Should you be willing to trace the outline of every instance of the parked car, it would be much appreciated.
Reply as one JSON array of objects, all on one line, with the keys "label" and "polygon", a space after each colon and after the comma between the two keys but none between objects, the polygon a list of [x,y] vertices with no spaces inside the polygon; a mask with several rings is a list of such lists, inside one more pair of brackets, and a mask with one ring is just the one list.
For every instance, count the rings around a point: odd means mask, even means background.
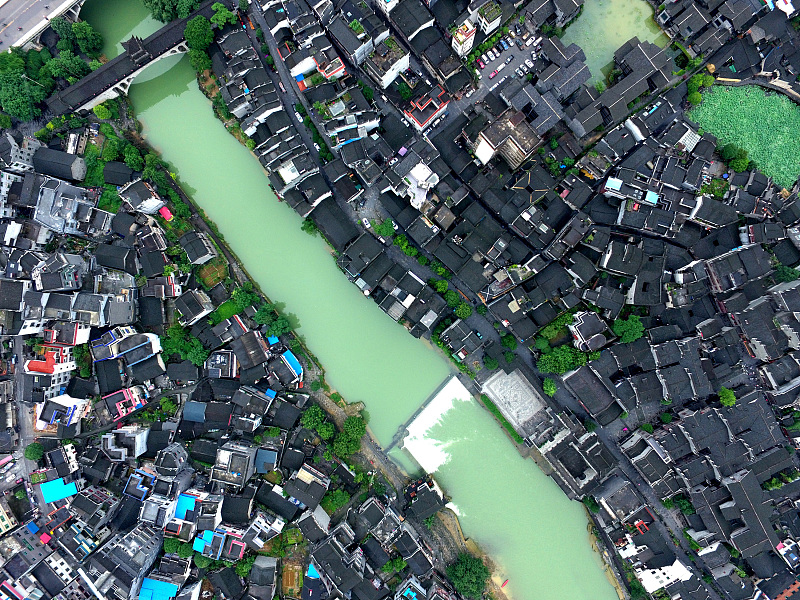
[{"label": "parked car", "polygon": [[295,111],[295,115],[298,122],[302,123],[303,121],[303,119],[299,112]]},{"label": "parked car", "polygon": [[485,67],[485,63],[479,59],[477,59],[477,63],[479,68],[482,69],[486,68]]},{"label": "parked car", "polygon": [[486,52],[487,59],[486,64],[493,61],[495,58],[494,52],[491,49]]},{"label": "parked car", "polygon": [[318,143],[314,143],[314,147],[317,152],[321,151],[320,150],[320,147]]},{"label": "parked car", "polygon": [[512,53],[506,60],[506,64],[510,63],[514,59],[514,55]]},{"label": "parked car", "polygon": [[508,35],[509,37],[513,39],[516,35],[516,32],[512,29],[510,29]]},{"label": "parked car", "polygon": [[523,72],[527,74],[529,70],[529,69],[526,64],[522,64],[521,63],[520,68]]},{"label": "parked car", "polygon": [[516,38],[516,40],[515,41],[519,49],[521,50],[525,47],[521,38]]},{"label": "parked car", "polygon": [[505,51],[509,49],[509,46],[504,39],[502,39],[501,38],[500,43]]},{"label": "parked car", "polygon": [[364,227],[368,229],[370,228],[370,224],[369,220],[365,217],[361,219],[361,221]]},{"label": "parked car", "polygon": [[489,78],[492,79],[499,73],[497,72],[499,71],[495,70],[494,71],[490,73]]},{"label": "parked car", "polygon": [[497,55],[498,56],[500,56],[504,50],[501,44],[498,43],[494,48],[493,48]]},{"label": "parked car", "polygon": [[532,69],[534,65],[533,66],[533,62],[529,59],[526,59],[525,62],[529,69]]},{"label": "parked car", "polygon": [[23,478],[22,477],[18,478],[15,482],[17,484],[21,484],[23,482]]},{"label": "parked car", "polygon": [[526,42],[525,40],[525,47],[530,47],[528,46],[532,45],[535,40],[532,38],[528,38]]},{"label": "parked car", "polygon": [[518,67],[515,71],[515,73],[517,76],[517,77],[521,78],[524,76],[524,72],[519,68]]},{"label": "parked car", "polygon": [[497,70],[498,72],[504,69],[506,65],[506,63],[501,63],[497,68]]},{"label": "parked car", "polygon": [[395,221],[393,220],[391,220],[392,225],[395,231],[398,231],[399,227]]},{"label": "parked car", "polygon": [[479,57],[481,61],[485,63],[489,62],[486,52]]}]

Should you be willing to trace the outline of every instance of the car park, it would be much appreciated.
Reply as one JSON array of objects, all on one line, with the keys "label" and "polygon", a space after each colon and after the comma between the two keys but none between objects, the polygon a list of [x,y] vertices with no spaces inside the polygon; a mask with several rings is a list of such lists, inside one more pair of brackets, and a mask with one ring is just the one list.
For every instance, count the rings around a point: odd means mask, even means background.
[{"label": "car park", "polygon": [[529,69],[532,69],[534,65],[533,66],[533,62],[529,59],[527,59],[526,58],[525,63]]}]

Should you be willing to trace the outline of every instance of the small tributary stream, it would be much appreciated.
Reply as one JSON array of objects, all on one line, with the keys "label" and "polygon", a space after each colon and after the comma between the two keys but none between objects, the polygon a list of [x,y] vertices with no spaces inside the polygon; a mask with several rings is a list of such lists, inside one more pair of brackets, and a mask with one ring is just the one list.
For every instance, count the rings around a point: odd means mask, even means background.
[{"label": "small tributary stream", "polygon": [[[301,219],[287,206],[277,201],[257,160],[227,132],[214,116],[209,102],[199,90],[187,58],[163,60],[133,84],[129,95],[147,141],[164,155],[186,190],[214,221],[262,289],[300,324],[299,331],[326,369],[329,382],[349,401],[365,401],[370,418],[370,429],[382,444],[388,444],[397,429],[451,375],[450,365],[428,343],[413,338],[354,287],[338,269],[324,242],[300,231]],[[451,497],[466,535],[472,538],[496,560],[500,580],[509,578],[508,593],[518,600],[612,600],[617,597],[602,571],[600,559],[590,548],[583,506],[568,500],[531,460],[523,460],[488,413],[472,400],[460,384],[454,384],[417,419],[408,448],[417,463],[432,471]],[[121,50],[119,43],[133,33],[144,37],[159,27],[137,0],[88,0],[81,15],[104,34],[109,58]],[[413,469],[407,454],[394,450],[397,461]]]}]

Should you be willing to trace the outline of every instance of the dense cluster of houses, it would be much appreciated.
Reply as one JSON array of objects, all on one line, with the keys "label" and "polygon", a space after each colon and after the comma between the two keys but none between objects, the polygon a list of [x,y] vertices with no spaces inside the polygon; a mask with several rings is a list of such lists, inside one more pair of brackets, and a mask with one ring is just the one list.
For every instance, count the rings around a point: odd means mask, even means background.
[{"label": "dense cluster of houses", "polygon": [[[302,362],[288,344],[254,319],[257,306],[247,306],[228,319],[210,321],[207,316],[230,295],[222,282],[206,290],[193,269],[218,257],[216,244],[201,231],[187,230],[178,238],[168,226],[173,216],[155,187],[119,162],[105,165],[106,181],[118,187],[123,206],[115,215],[97,208],[99,191],[79,185],[88,171],[82,158],[10,132],[0,138],[2,229],[0,299],[2,335],[24,335],[33,343],[19,358],[13,378],[2,380],[3,452],[9,454],[35,441],[44,452],[36,470],[10,488],[30,498],[30,510],[16,514],[7,495],[0,498],[0,598],[7,600],[158,599],[196,600],[211,591],[217,598],[271,600],[282,591],[278,559],[288,543],[301,548],[303,598],[314,599],[321,593],[376,600],[394,595],[385,582],[396,575],[382,568],[391,560],[404,561],[398,581],[422,597],[452,600],[455,592],[434,568],[436,552],[414,527],[443,507],[443,494],[431,479],[414,482],[401,498],[370,495],[354,504],[336,525],[320,503],[330,489],[350,496],[363,491],[354,471],[313,442],[317,434],[303,428],[299,420],[309,401]],[[161,346],[175,332],[171,322],[182,327],[188,336],[201,342],[206,359],[178,360]]]},{"label": "dense cluster of houses", "polygon": [[[312,218],[338,253],[337,264],[360,289],[415,336],[428,335],[452,310],[421,273],[391,259],[386,238],[360,228],[342,208],[372,194],[410,244],[453,274],[450,285],[487,309],[487,318],[531,348],[544,328],[569,313],[564,329],[585,360],[569,368],[560,382],[592,420],[582,422],[543,389],[540,377],[525,365],[502,363],[503,350],[461,319],[451,322],[436,335],[458,363],[473,366],[490,359],[505,366],[477,373],[478,386],[570,497],[595,500],[598,525],[650,594],[664,589],[671,598],[710,598],[707,584],[657,529],[658,511],[644,499],[661,498],[695,551],[697,563],[728,599],[789,598],[797,589],[798,483],[795,416],[800,388],[799,283],[784,269],[800,264],[797,188],[783,189],[758,171],[732,172],[719,158],[716,138],[685,117],[687,88],[672,50],[632,38],[614,53],[614,77],[606,89],[592,86],[583,48],[545,37],[529,77],[477,83],[473,66],[462,60],[515,13],[529,36],[562,27],[580,15],[581,2],[542,0],[516,3],[395,0],[384,2],[274,0],[259,6],[284,63],[306,101],[318,111],[335,160],[298,172],[297,185],[272,177],[274,188],[303,216]],[[723,80],[783,81],[790,93],[796,89],[798,35],[791,2],[689,1],[659,5],[655,18],[684,53]],[[615,321],[638,314],[645,334],[625,344],[614,332]],[[281,143],[268,121],[254,137],[265,152]],[[364,98],[364,85],[388,91],[384,109]],[[641,480],[627,479],[616,466],[624,454]],[[736,403],[718,401],[722,389],[733,390]],[[593,428],[598,425],[614,434],[603,439]],[[292,130],[291,114],[275,118]],[[485,88],[479,102],[461,101]],[[389,91],[411,89],[405,101]],[[354,539],[348,530],[338,548]]]}]

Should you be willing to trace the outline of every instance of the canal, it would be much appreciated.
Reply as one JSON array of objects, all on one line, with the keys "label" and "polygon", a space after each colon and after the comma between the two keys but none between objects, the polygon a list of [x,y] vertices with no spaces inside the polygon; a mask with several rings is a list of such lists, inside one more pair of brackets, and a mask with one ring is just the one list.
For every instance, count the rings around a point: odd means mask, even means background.
[{"label": "canal", "polygon": [[586,63],[592,76],[590,83],[594,84],[604,80],[613,67],[613,56],[615,51],[632,37],[636,36],[642,41],[650,41],[661,47],[665,46],[670,40],[653,19],[654,10],[645,0],[586,0],[581,16],[568,28],[562,38],[565,45],[576,43],[583,49],[586,56]]},{"label": "canal", "polygon": [[[349,401],[364,401],[370,416],[370,429],[382,444],[388,444],[398,427],[448,378],[453,369],[430,345],[412,337],[359,292],[336,267],[325,243],[300,231],[301,220],[287,205],[278,202],[258,161],[228,133],[214,116],[209,102],[199,90],[187,58],[159,62],[130,88],[130,99],[148,142],[162,153],[188,193],[208,213],[261,288],[299,324],[299,332],[327,370],[327,379]],[[395,451],[395,459],[411,471],[419,464],[434,473],[451,497],[466,534],[488,552],[497,563],[498,577],[511,579],[506,589],[516,600],[611,600],[617,598],[588,542],[587,523],[582,505],[569,501],[532,461],[522,459],[490,415],[469,398],[467,391],[456,381],[444,389],[413,424],[406,451]],[[106,36],[106,56],[115,56],[131,32],[144,37],[158,27],[137,0],[88,0],[81,15]]]}]

